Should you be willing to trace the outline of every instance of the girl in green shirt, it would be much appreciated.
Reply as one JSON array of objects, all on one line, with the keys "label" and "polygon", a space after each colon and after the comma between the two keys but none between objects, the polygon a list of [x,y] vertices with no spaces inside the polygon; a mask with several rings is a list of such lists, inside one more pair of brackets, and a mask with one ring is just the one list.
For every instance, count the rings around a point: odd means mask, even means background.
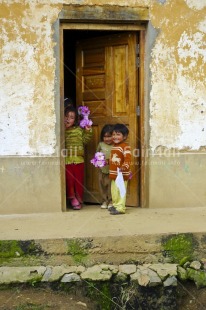
[{"label": "girl in green shirt", "polygon": [[83,194],[84,190],[83,186],[84,180],[84,146],[88,143],[92,136],[92,130],[91,126],[86,126],[84,129],[78,126],[78,115],[77,111],[74,107],[70,106],[65,109],[65,116],[64,120],[65,126],[65,146],[66,156],[65,160],[66,168],[65,166],[66,174],[66,187],[67,199],[70,203],[73,209],[77,210],[81,209],[83,201]]}]

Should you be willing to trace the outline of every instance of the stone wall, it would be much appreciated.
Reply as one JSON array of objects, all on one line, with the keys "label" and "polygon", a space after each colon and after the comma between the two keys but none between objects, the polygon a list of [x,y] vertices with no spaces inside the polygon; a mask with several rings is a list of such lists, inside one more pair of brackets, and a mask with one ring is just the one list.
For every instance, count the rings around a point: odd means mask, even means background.
[{"label": "stone wall", "polygon": [[51,284],[58,289],[70,290],[75,288],[82,291],[96,301],[97,305],[102,307],[102,309],[115,309],[116,305],[124,307],[124,309],[133,309],[132,306],[136,309],[154,309],[161,308],[170,310],[177,308],[177,301],[176,288],[178,283],[184,283],[187,281],[194,281],[198,289],[206,287],[206,258],[200,262],[198,261],[187,262],[182,266],[175,264],[149,264],[137,265],[133,264],[111,265],[105,264],[93,265],[92,267],[63,265],[59,266],[8,267],[0,267],[0,285],[7,285],[25,283],[29,283],[35,286],[45,283]]},{"label": "stone wall", "polygon": [[188,280],[193,280],[197,286],[197,288],[206,287],[206,258],[200,261],[202,262],[197,261],[187,262],[182,266],[175,264],[166,263],[146,264],[139,265],[131,264],[112,265],[104,264],[94,265],[90,267],[80,266],[70,266],[66,265],[56,266],[43,266],[21,267],[0,267],[0,284],[5,284],[33,282],[52,282],[59,281],[63,283],[86,281],[107,281],[122,282],[127,281],[134,282],[143,287],[152,287],[162,285],[165,287],[170,286],[177,286],[177,279],[185,281]]}]

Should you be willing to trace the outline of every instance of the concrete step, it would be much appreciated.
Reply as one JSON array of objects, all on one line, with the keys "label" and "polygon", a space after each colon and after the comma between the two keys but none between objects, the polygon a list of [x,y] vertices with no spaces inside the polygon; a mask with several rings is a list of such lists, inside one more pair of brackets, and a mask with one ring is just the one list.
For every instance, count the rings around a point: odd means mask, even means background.
[{"label": "concrete step", "polygon": [[[70,265],[82,263],[89,266],[95,263],[106,263],[119,264],[127,262],[153,263],[158,262],[172,262],[171,255],[175,256],[175,251],[182,252],[181,260],[187,255],[187,249],[190,256],[192,250],[194,259],[200,259],[206,257],[206,208],[199,207],[186,209],[152,209],[128,208],[126,215],[110,215],[107,210],[103,210],[98,206],[85,206],[81,211],[76,211],[70,210],[64,213],[51,213],[16,215],[4,215],[0,216],[0,229],[1,265],[8,266],[24,265],[27,258],[26,265],[36,265],[44,263],[46,264],[57,265],[66,263]],[[9,253],[5,254],[7,250],[13,253],[8,260]]]}]

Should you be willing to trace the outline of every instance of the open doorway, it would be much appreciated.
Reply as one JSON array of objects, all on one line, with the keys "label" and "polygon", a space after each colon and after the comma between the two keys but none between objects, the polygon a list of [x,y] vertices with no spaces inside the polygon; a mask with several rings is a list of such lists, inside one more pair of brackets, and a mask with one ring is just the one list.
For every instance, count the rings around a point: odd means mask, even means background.
[{"label": "open doorway", "polygon": [[[98,30],[100,31],[84,30],[64,30],[63,33],[63,51],[64,61],[63,59],[64,65],[64,98],[72,98],[76,104],[76,91],[76,46],[78,41],[85,39],[90,39],[103,36],[108,36],[108,31],[104,31]],[[110,31],[109,33],[110,35],[114,34],[121,33],[121,32],[114,31]]]},{"label": "open doorway", "polygon": [[88,203],[99,203],[99,192],[97,178],[97,169],[90,164],[90,160],[96,151],[97,146],[103,125],[108,124],[123,123],[127,125],[130,131],[129,140],[133,153],[133,163],[132,167],[133,177],[129,183],[127,202],[127,206],[139,206],[140,194],[140,180],[139,151],[139,147],[140,124],[137,112],[138,101],[140,97],[139,92],[139,32],[123,31],[85,30],[71,30],[65,29],[63,32],[63,61],[64,65],[63,72],[63,90],[62,94],[64,98],[71,98],[75,106],[83,105],[87,105],[91,112],[91,118],[93,122],[93,138],[87,147],[85,154],[85,193],[84,201]]}]

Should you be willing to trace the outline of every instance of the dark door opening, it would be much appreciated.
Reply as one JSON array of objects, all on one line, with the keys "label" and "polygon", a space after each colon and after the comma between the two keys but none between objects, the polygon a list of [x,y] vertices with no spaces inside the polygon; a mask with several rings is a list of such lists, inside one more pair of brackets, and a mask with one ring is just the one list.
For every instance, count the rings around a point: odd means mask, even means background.
[{"label": "dark door opening", "polygon": [[[74,105],[80,105],[83,103],[80,103],[76,102],[76,45],[78,41],[84,39],[88,39],[97,37],[106,36],[108,35],[108,31],[99,31],[73,30],[64,30],[63,33],[63,50],[64,60],[63,58],[64,66],[64,98],[70,98],[74,101]],[[109,31],[110,35],[118,33],[122,33],[121,32],[113,31]]]}]

